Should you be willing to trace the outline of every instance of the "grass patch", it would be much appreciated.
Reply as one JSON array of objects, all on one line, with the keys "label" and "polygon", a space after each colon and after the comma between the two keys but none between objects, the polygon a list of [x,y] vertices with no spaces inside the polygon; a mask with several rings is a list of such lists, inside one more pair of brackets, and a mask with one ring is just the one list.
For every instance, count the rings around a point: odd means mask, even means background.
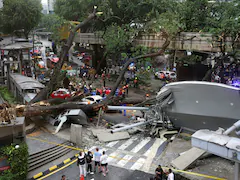
[{"label": "grass patch", "polygon": [[0,88],[0,94],[4,100],[11,104],[15,104],[16,102],[15,98],[14,97],[8,89],[7,87],[3,86],[1,87]]}]

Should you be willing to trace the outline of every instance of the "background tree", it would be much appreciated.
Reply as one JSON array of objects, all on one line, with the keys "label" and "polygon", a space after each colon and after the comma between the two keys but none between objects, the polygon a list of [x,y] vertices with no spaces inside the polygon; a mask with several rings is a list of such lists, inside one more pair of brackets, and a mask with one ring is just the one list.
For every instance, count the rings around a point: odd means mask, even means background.
[{"label": "background tree", "polygon": [[46,28],[46,31],[54,33],[51,35],[53,36],[51,36],[55,43],[58,43],[60,39],[60,35],[61,31],[60,30],[63,24],[66,23],[70,23],[64,19],[65,18],[59,16],[55,14],[43,14],[40,21],[38,25],[38,28]]},{"label": "background tree", "polygon": [[3,3],[4,5],[1,11],[2,11],[2,17],[3,21],[1,21],[2,27],[3,32],[6,33],[12,34],[13,33],[21,30],[26,38],[28,38],[28,35],[31,30],[38,25],[39,22],[41,17],[41,12],[42,8],[41,1],[39,0],[4,0]]}]

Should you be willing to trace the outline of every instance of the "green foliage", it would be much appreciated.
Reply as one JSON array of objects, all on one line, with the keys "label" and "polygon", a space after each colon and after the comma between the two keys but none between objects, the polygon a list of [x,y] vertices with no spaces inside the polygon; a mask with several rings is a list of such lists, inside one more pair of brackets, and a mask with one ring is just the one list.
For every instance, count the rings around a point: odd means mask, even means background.
[{"label": "green foliage", "polygon": [[180,22],[183,23],[185,28],[182,30],[189,32],[196,32],[200,30],[204,29],[207,24],[208,10],[208,4],[209,6],[208,0],[196,0],[198,1],[192,0],[187,0],[179,4],[179,6],[178,13],[180,18]]},{"label": "green foliage", "polygon": [[189,55],[191,56],[187,56],[177,59],[176,62],[181,62],[185,64],[185,63],[188,64],[194,64],[198,62],[201,62],[202,61],[202,57],[197,55]]},{"label": "green foliage", "polygon": [[141,85],[145,85],[146,86],[150,84],[151,77],[152,73],[151,71],[142,70],[138,72],[137,71],[136,75],[138,78],[138,83]]},{"label": "green foliage", "polygon": [[[55,4],[54,5],[54,10],[56,14],[62,17],[67,20],[74,21],[81,21],[85,19],[89,13],[93,11],[93,6],[98,4],[93,3],[98,1],[95,0],[56,0]],[[98,2],[100,2],[99,0]]]},{"label": "green foliage", "polygon": [[4,33],[8,33],[12,34],[13,33],[18,33],[15,31],[22,31],[26,38],[28,38],[28,35],[31,30],[39,23],[41,16],[42,5],[40,0],[5,0],[3,1],[4,5],[1,10],[2,20],[1,22],[2,26],[2,30]]},{"label": "green foliage", "polygon": [[21,143],[23,144],[20,144],[18,149],[16,149],[14,144],[0,148],[0,156],[5,157],[3,156],[7,156],[8,160],[9,164],[10,162],[11,169],[8,170],[3,172],[3,174],[1,174],[0,180],[14,180],[12,179],[21,180],[25,180],[27,175],[28,169],[28,148],[26,144],[25,143]]},{"label": "green foliage", "polygon": [[17,103],[16,102],[16,101],[14,97],[9,91],[7,87],[1,86],[0,89],[0,94],[4,100],[11,104]]},{"label": "green foliage", "polygon": [[54,33],[52,35],[52,39],[53,39],[55,43],[59,43],[58,42],[60,39],[60,30],[64,23],[69,23],[66,20],[59,16],[55,14],[48,14],[44,15],[44,13],[41,18],[41,20],[38,26],[40,28],[46,28],[46,32],[47,31]]},{"label": "green foliage", "polygon": [[104,35],[103,36],[104,41],[105,39],[106,46],[105,46],[107,54],[112,54],[119,53],[126,50],[131,47],[131,44],[135,33],[136,33],[134,29],[129,27],[126,25],[125,25],[121,27],[115,24],[112,24],[114,25],[108,27]]}]

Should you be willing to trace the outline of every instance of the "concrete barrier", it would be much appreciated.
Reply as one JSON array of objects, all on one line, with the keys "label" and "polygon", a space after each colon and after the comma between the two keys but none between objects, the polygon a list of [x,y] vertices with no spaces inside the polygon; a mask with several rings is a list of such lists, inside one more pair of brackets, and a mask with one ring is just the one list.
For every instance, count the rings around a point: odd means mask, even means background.
[{"label": "concrete barrier", "polygon": [[76,146],[80,146],[82,143],[82,125],[75,124],[71,124],[71,128],[70,130],[71,132],[70,137],[70,141],[76,144],[78,145]]}]

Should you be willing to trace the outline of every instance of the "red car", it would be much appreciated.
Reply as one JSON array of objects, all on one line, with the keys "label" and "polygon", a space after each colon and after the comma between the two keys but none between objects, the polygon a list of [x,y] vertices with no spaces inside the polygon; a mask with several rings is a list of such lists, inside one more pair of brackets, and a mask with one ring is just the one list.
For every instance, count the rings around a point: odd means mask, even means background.
[{"label": "red car", "polygon": [[59,98],[63,99],[70,98],[71,97],[71,93],[66,89],[58,89],[58,90],[53,92],[51,95],[52,98]]}]

